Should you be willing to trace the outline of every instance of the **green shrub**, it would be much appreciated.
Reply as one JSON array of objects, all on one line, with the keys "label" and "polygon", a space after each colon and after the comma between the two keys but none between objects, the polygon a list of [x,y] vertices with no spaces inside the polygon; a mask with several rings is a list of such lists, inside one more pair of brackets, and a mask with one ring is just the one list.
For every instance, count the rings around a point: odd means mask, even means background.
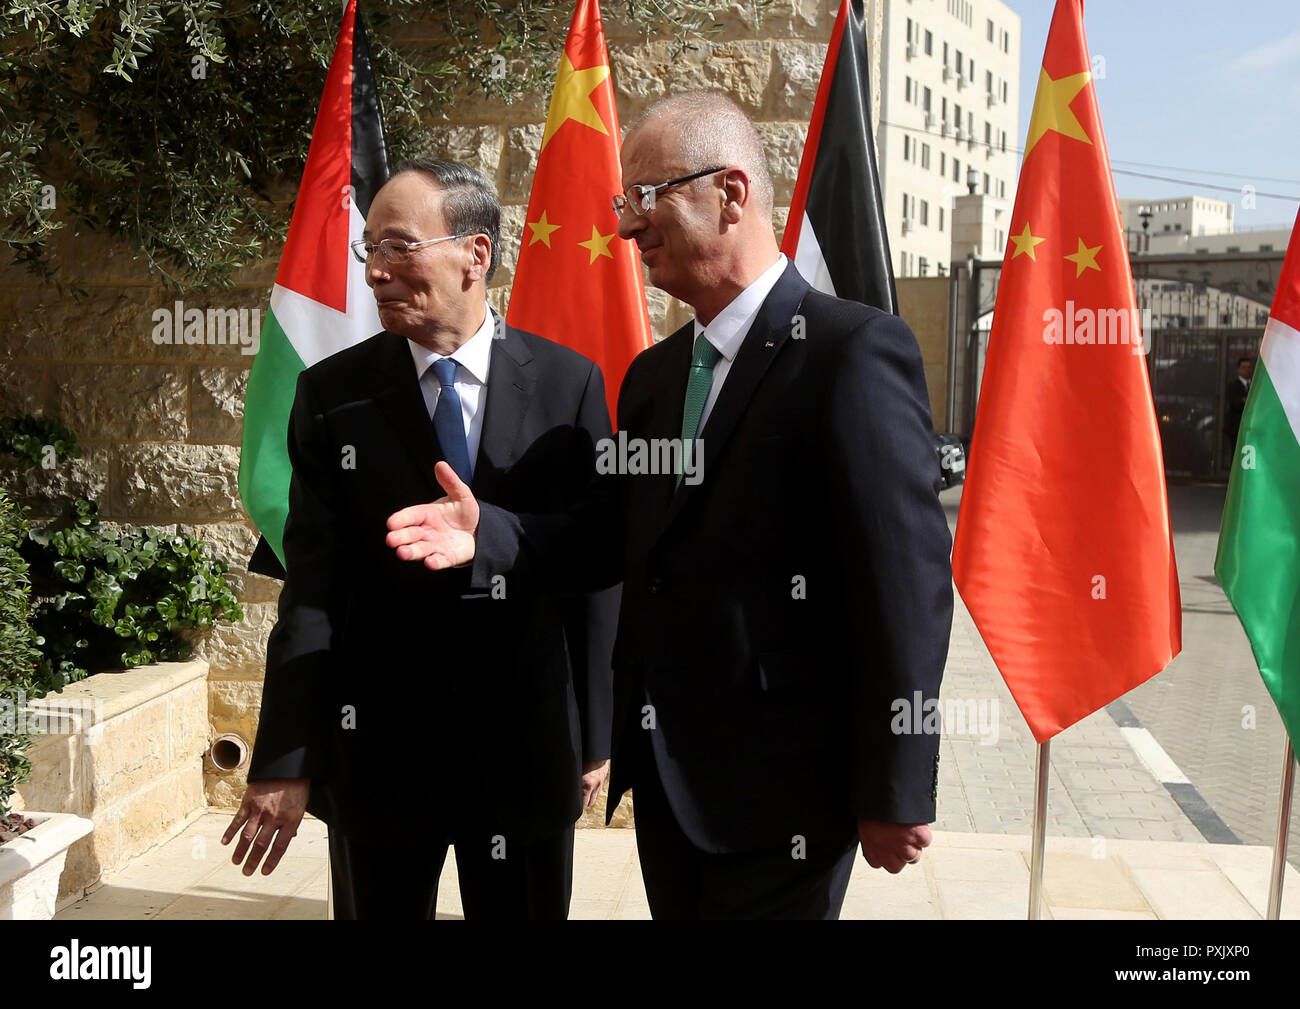
[{"label": "green shrub", "polygon": [[82,451],[71,431],[57,418],[27,415],[22,417],[10,417],[0,418],[0,452],[17,456],[23,468],[46,466],[82,456]]},{"label": "green shrub", "polygon": [[30,599],[28,568],[19,551],[28,530],[21,510],[0,490],[0,820],[9,812],[9,803],[18,783],[26,779],[31,767],[25,753],[31,742],[30,734],[19,733],[19,709],[23,702],[43,695],[44,691],[38,686],[37,669],[42,657],[37,648],[38,640],[29,621]]},{"label": "green shrub", "polygon": [[189,535],[163,533],[148,527],[119,533],[102,528],[94,502],[79,497],[70,502],[65,521],[29,533],[23,549],[37,601],[33,609],[32,623],[43,642],[38,676],[45,689],[56,690],[91,673],[189,658],[194,649],[179,631],[209,627],[218,619],[241,621],[244,615],[225,577],[226,563],[206,556],[203,542]]}]

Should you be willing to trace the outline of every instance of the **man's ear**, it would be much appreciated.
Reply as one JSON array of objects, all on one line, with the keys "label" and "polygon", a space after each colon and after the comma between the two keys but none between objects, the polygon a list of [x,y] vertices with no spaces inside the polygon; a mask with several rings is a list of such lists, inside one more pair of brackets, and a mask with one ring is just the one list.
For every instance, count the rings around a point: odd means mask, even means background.
[{"label": "man's ear", "polygon": [[751,193],[749,178],[742,168],[731,168],[723,177],[723,187],[724,200],[722,211],[724,221],[733,224],[738,223],[748,206]]},{"label": "man's ear", "polygon": [[467,278],[471,283],[479,281],[486,281],[486,276],[491,264],[492,248],[491,239],[485,234],[479,233],[472,236],[473,240],[470,249],[472,258],[467,273]]}]

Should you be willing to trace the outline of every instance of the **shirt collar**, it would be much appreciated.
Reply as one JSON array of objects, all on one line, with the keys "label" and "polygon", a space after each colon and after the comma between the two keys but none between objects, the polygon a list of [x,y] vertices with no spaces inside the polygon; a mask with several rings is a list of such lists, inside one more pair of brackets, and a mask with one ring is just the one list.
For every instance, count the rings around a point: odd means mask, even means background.
[{"label": "shirt collar", "polygon": [[788,261],[784,254],[779,254],[777,260],[731,302],[706,326],[695,320],[695,339],[703,333],[723,357],[729,361],[734,359],[760,308],[783,273]]},{"label": "shirt collar", "polygon": [[[483,323],[470,339],[449,356],[468,372],[479,384],[486,385],[490,361],[493,334],[495,327],[495,315],[485,301],[485,317]],[[430,367],[443,356],[408,339],[408,344],[417,373],[417,378],[421,378]]]}]

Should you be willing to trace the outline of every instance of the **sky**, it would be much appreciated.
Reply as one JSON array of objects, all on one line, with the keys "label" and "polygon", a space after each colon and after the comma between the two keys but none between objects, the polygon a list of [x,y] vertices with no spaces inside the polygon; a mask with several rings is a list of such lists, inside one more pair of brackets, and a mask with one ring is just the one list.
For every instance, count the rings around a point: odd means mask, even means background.
[{"label": "sky", "polygon": [[[1300,201],[1300,2],[1291,0],[1084,0],[1084,28],[1095,68],[1098,102],[1119,198],[1153,198],[1194,194],[1234,201],[1236,230],[1269,226],[1292,228]],[[1052,0],[1002,0],[1021,17],[1021,99],[1018,147],[1023,147],[1054,4]],[[1123,174],[1120,169],[1189,181],[1170,183]],[[1257,194],[1253,210],[1241,191],[1251,185]],[[1269,199],[1264,193],[1283,194],[1291,199]],[[1207,188],[1211,185],[1230,187],[1228,192]]]}]

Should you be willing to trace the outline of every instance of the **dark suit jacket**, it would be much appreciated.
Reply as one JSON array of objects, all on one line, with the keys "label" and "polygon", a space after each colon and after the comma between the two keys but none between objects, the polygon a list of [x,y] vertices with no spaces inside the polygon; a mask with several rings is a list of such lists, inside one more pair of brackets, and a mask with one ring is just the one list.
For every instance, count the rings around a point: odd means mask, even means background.
[{"label": "dark suit jacket", "polygon": [[1225,440],[1229,442],[1230,447],[1235,446],[1247,398],[1248,390],[1241,380],[1239,376],[1234,375],[1228,382],[1225,389],[1225,421],[1224,428]]},{"label": "dark suit jacket", "polygon": [[[937,494],[939,480],[921,358],[910,328],[894,315],[816,293],[790,265],[767,298],[734,361],[704,429],[702,483],[676,488],[673,476],[624,478],[626,567],[615,657],[615,731],[610,810],[638,774],[627,733],[640,732],[646,704],[653,707],[655,761],[674,814],[694,844],[710,852],[790,846],[793,836],[850,832],[855,816],[903,823],[934,820],[939,737],[893,733],[898,699],[912,705],[937,696],[946,656],[952,611],[949,532]],[[619,427],[631,438],[679,438],[693,337],[690,324],[634,359],[618,400]]]},{"label": "dark suit jacket", "polygon": [[385,543],[387,517],[402,507],[442,497],[433,466],[442,457],[404,338],[385,332],[328,358],[301,373],[288,434],[293,473],[284,542],[287,575],[270,641],[261,716],[248,778],[309,777],[312,783],[310,810],[347,834],[363,829],[384,837],[390,808],[431,826],[464,823],[529,841],[563,829],[580,815],[580,760],[608,757],[613,599],[565,595],[490,578],[485,568],[503,512],[544,515],[570,508],[587,493],[594,476],[594,442],[610,433],[602,376],[592,361],[547,340],[507,327],[493,343],[481,438],[471,488],[483,504],[480,557],[473,566],[439,573],[399,559]]}]

